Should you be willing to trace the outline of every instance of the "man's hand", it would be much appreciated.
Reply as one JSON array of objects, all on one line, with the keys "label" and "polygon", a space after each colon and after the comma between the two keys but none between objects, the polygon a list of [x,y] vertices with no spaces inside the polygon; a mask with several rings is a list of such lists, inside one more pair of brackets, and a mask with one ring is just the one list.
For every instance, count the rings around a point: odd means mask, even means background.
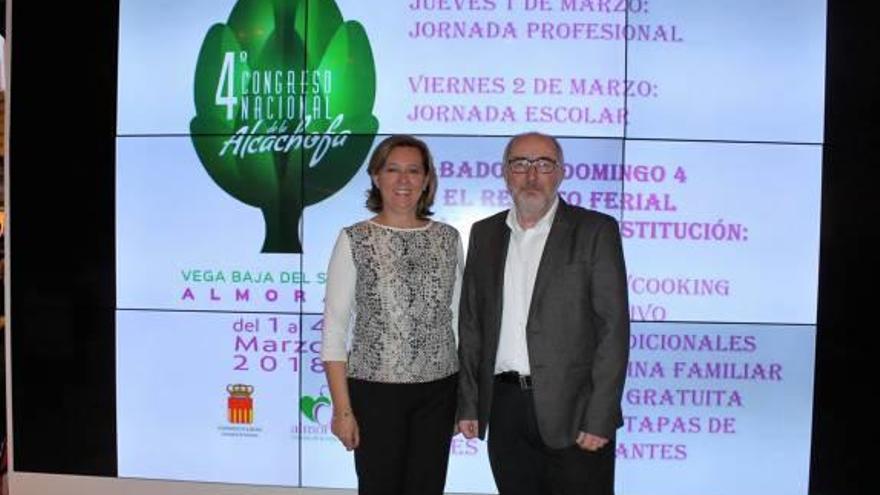
[{"label": "man's hand", "polygon": [[594,452],[605,446],[610,441],[606,438],[581,431],[578,435],[576,442],[581,449]]},{"label": "man's hand", "polygon": [[471,439],[477,437],[478,433],[478,420],[460,420],[458,423],[458,429],[463,435],[466,439]]}]

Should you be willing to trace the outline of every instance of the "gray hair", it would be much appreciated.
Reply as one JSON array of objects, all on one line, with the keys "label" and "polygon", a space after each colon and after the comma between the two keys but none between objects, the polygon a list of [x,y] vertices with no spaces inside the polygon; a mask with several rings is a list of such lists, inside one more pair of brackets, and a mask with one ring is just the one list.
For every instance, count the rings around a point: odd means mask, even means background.
[{"label": "gray hair", "polygon": [[511,137],[504,150],[503,157],[503,163],[506,165],[508,161],[510,152],[514,144],[519,140],[528,137],[539,137],[551,141],[556,151],[558,163],[562,164],[564,160],[562,147],[557,139],[553,136],[534,131],[529,132],[523,133]]}]

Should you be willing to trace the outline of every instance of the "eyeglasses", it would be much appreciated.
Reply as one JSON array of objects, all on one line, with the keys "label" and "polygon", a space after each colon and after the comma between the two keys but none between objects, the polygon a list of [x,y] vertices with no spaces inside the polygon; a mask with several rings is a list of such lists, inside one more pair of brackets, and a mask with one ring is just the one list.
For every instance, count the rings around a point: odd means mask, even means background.
[{"label": "eyeglasses", "polygon": [[507,165],[512,173],[519,174],[527,173],[530,167],[534,167],[539,173],[546,174],[552,173],[558,165],[557,161],[551,158],[545,157],[540,157],[533,159],[521,157],[508,160]]}]

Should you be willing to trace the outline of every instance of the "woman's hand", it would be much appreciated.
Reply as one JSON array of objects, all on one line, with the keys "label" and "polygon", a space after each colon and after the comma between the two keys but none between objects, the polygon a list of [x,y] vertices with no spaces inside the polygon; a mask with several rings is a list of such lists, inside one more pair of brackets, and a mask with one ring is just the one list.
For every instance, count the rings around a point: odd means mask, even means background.
[{"label": "woman's hand", "polygon": [[359,430],[357,422],[351,410],[345,410],[338,413],[334,413],[331,424],[331,431],[341,442],[345,446],[346,450],[350,451],[357,448],[359,444]]},{"label": "woman's hand", "polygon": [[357,448],[359,444],[359,429],[356,419],[353,414],[348,388],[346,374],[346,362],[340,361],[324,361],[324,366],[333,406],[333,414],[331,424],[331,431],[349,451]]}]

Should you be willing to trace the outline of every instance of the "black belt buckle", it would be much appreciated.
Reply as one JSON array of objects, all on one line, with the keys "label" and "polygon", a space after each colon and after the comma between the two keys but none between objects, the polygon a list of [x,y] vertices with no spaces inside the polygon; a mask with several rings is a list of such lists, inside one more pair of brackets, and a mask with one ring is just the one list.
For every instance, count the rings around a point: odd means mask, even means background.
[{"label": "black belt buckle", "polygon": [[497,379],[502,382],[511,384],[518,385],[521,390],[527,390],[532,389],[532,381],[530,375],[522,375],[514,371],[507,371],[509,372],[504,372],[497,375]]}]

